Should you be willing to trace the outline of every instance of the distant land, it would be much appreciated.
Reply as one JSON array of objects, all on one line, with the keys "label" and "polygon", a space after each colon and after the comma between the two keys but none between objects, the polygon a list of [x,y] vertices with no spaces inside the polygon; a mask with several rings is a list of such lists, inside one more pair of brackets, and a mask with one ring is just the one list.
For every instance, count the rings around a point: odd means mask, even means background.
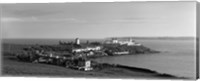
[{"label": "distant land", "polygon": [[184,40],[191,39],[195,39],[197,37],[130,37],[132,36],[128,37],[129,36],[125,37],[109,37],[105,39],[109,39],[115,38],[120,39],[131,39],[129,38],[134,39],[177,39]]},{"label": "distant land", "polygon": [[173,37],[169,36],[161,37],[146,37],[132,36],[125,36],[121,37],[112,37],[98,38],[80,38],[82,37],[78,38],[80,37],[68,38],[1,38],[4,39],[73,39],[77,38],[87,40],[92,40],[101,39],[99,40],[106,39],[110,39],[114,38],[121,39],[131,39],[129,38],[136,39],[195,39],[196,37],[189,36],[181,37]]},{"label": "distant land", "polygon": [[[75,38],[2,38],[2,41],[0,42],[4,43],[8,43],[21,44],[56,44],[60,41],[71,42],[69,41],[74,41]],[[114,37],[98,38],[78,38],[82,41],[80,42],[86,42],[88,40],[91,42],[102,42],[106,40],[109,40],[113,38],[117,38],[119,40],[126,40],[132,38],[130,39],[137,40],[194,40],[197,38],[195,37],[139,37],[127,36],[125,37]]]}]

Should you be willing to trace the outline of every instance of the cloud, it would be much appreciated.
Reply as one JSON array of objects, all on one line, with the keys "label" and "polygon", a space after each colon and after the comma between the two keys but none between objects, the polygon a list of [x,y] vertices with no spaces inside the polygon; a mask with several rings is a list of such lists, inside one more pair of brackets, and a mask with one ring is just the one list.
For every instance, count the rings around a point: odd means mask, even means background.
[{"label": "cloud", "polygon": [[2,17],[1,20],[1,22],[14,22],[23,21],[23,20],[19,18],[9,17]]},{"label": "cloud", "polygon": [[83,20],[74,18],[52,18],[48,19],[39,19],[39,21],[48,22],[63,22],[76,23],[85,23],[87,21]]},{"label": "cloud", "polygon": [[84,23],[87,21],[83,20],[82,20],[74,18],[42,18],[31,16],[33,17],[16,18],[18,17],[3,17],[1,18],[1,22],[61,22],[76,23]]},{"label": "cloud", "polygon": [[128,18],[123,18],[112,20],[113,22],[120,23],[148,23],[161,22],[165,20],[167,18],[161,17],[132,17]]},{"label": "cloud", "polygon": [[1,22],[19,22],[32,21],[38,21],[38,19],[37,18],[32,16],[33,17],[24,18],[10,17],[3,17],[1,18]]}]

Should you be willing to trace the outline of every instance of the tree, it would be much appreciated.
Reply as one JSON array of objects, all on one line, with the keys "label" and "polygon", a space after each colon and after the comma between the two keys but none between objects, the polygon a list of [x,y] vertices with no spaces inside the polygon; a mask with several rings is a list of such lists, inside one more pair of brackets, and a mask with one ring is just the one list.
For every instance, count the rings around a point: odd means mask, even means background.
[{"label": "tree", "polygon": [[102,44],[99,42],[92,42],[89,44],[97,46]]}]

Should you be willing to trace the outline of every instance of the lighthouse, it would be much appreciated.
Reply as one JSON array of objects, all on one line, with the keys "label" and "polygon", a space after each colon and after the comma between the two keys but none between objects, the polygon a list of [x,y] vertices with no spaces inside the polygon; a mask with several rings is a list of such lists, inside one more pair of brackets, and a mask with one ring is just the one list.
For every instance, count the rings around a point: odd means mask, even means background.
[{"label": "lighthouse", "polygon": [[78,38],[75,39],[75,44],[79,45],[80,43],[80,39]]}]

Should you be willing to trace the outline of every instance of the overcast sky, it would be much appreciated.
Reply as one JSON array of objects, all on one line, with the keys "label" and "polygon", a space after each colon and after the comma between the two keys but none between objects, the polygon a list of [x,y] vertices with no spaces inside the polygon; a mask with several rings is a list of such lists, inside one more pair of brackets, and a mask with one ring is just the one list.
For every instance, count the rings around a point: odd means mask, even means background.
[{"label": "overcast sky", "polygon": [[2,31],[3,38],[77,38],[75,37],[84,38],[101,38],[110,37],[137,36],[147,37],[152,36],[150,37],[163,36],[195,36],[196,30],[195,31],[196,25],[196,2],[125,2],[123,3],[49,3],[37,4],[39,3],[31,4],[5,4],[1,5],[2,12],[1,17],[1,25],[3,32]]}]

